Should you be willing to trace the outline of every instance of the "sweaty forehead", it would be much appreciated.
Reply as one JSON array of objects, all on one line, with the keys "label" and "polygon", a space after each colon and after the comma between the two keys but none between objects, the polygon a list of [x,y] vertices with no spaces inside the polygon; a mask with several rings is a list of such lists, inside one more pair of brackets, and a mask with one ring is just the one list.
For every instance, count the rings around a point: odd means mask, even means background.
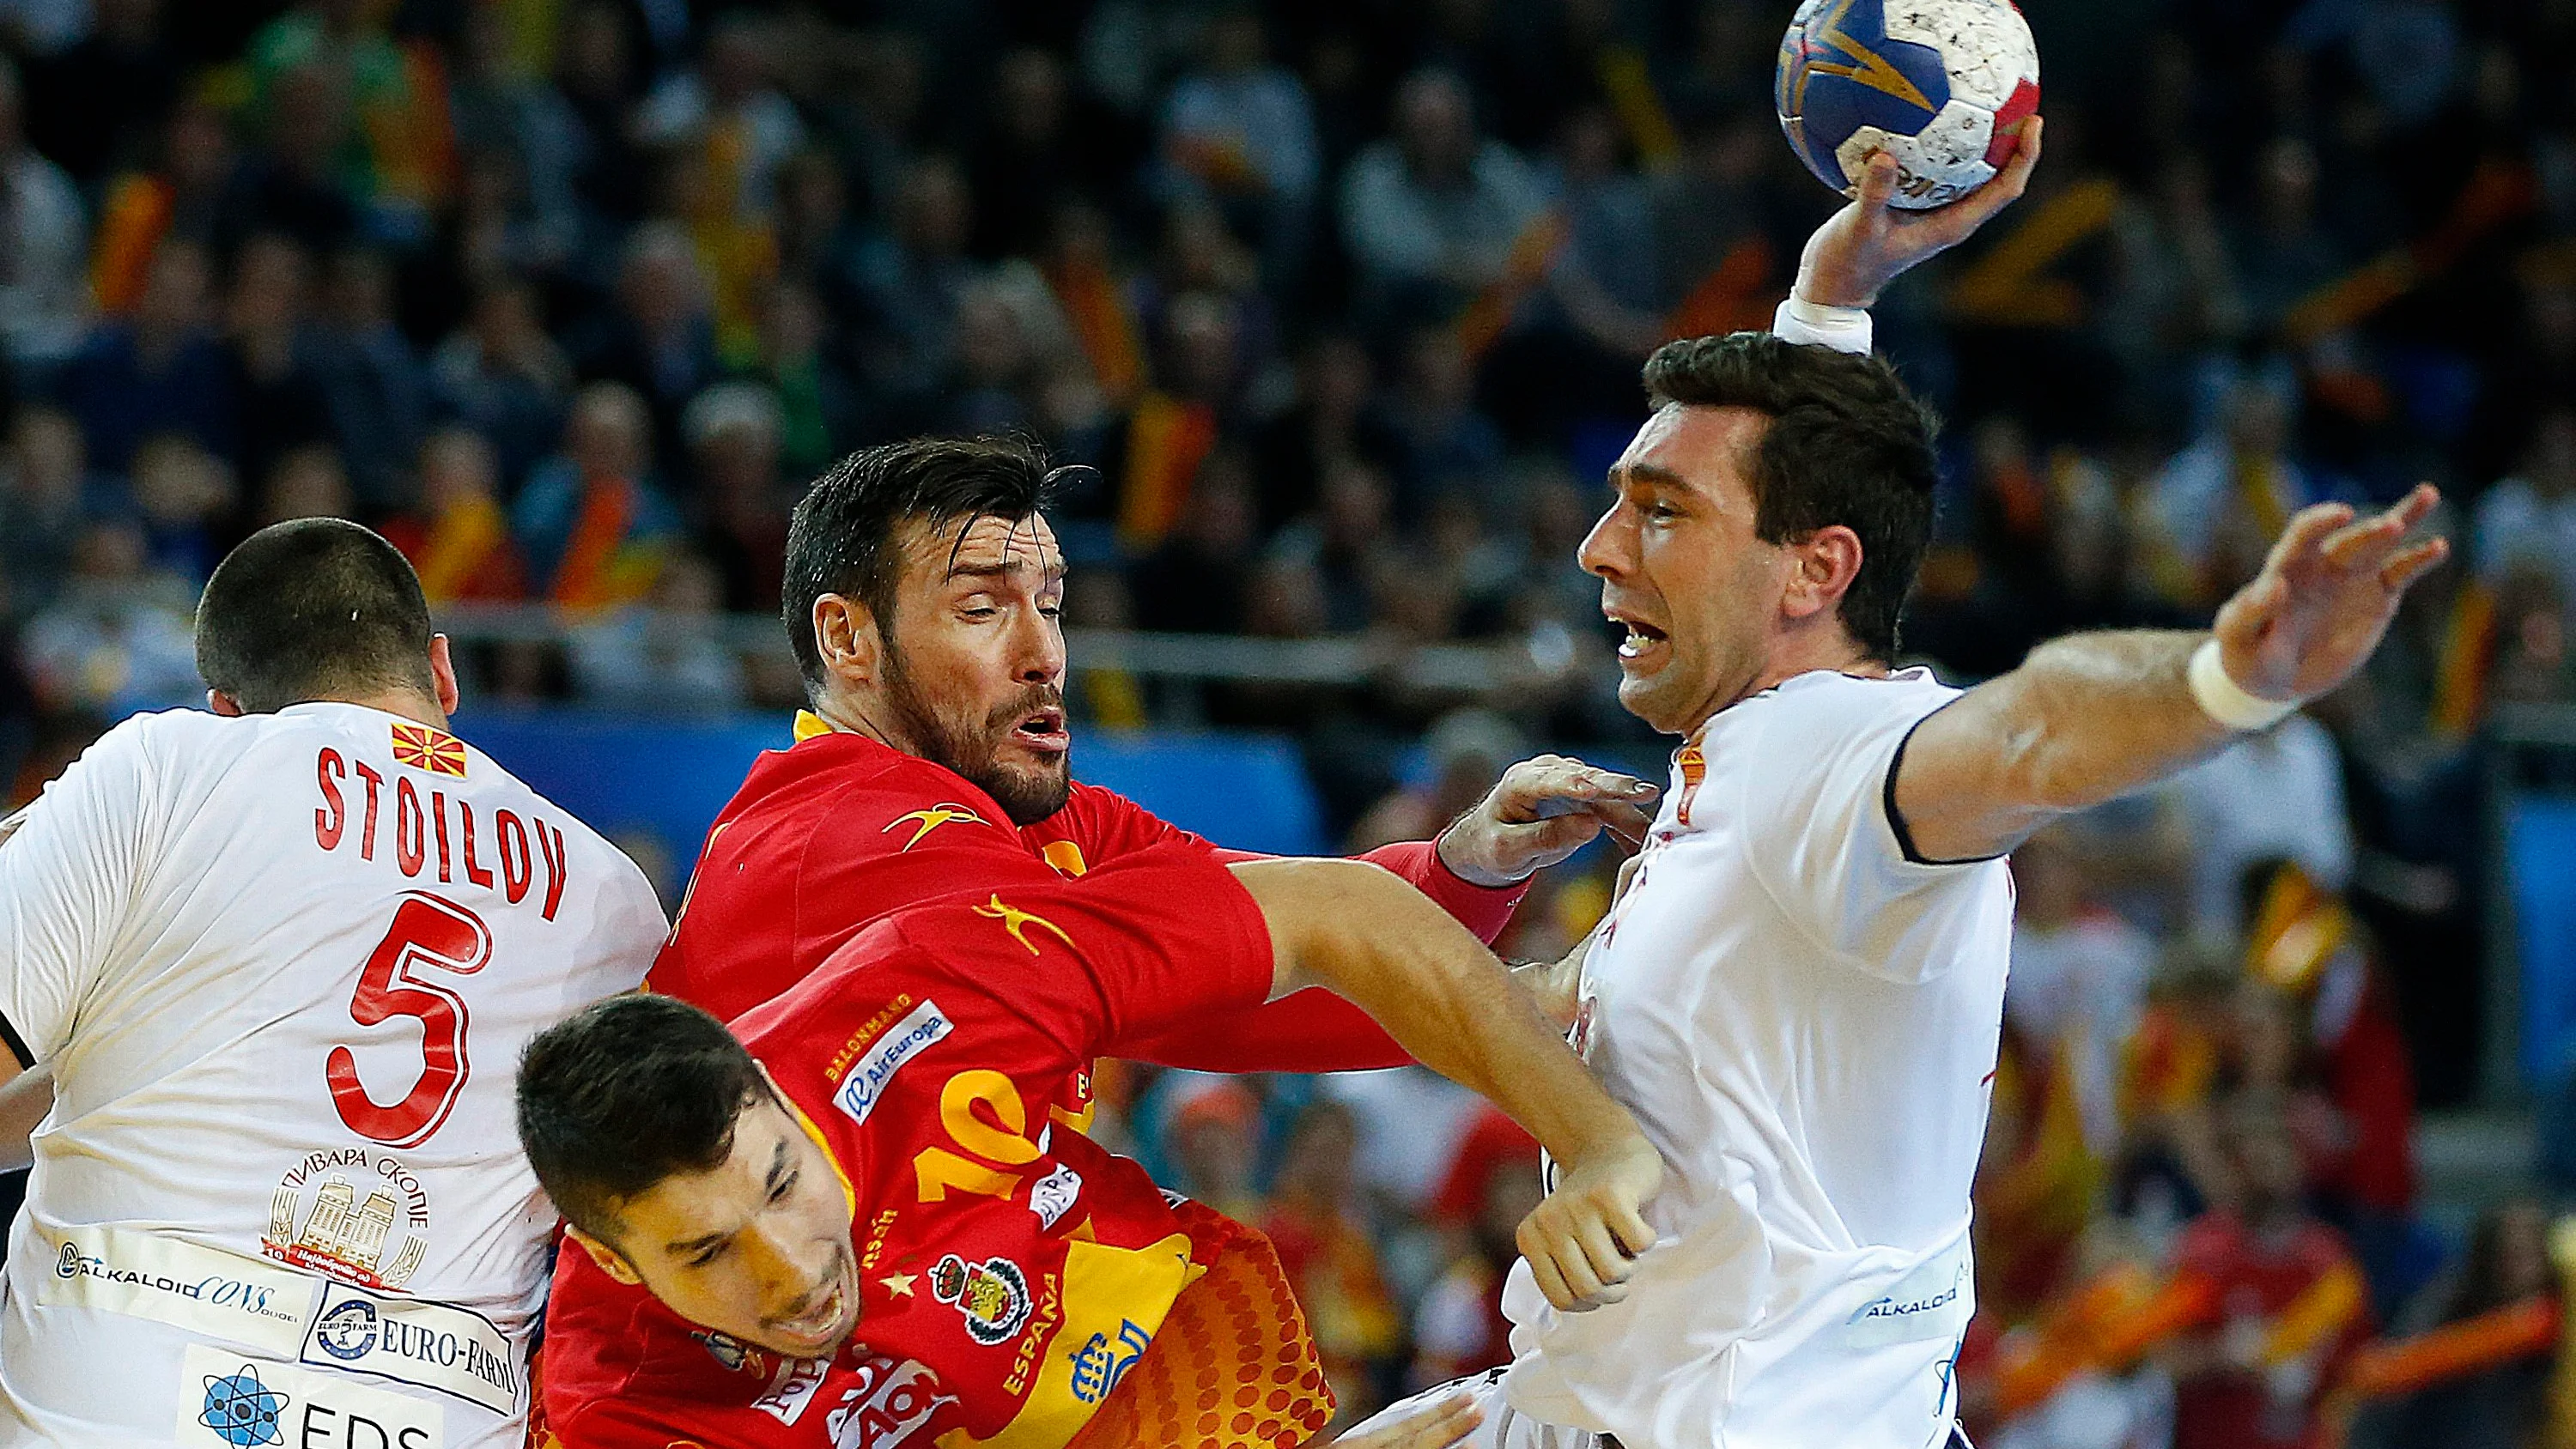
[{"label": "sweaty forehead", "polygon": [[925,566],[931,579],[943,578],[953,571],[981,573],[1025,569],[1042,574],[1061,573],[1066,565],[1051,528],[1042,516],[1009,519],[987,514],[962,524],[954,521],[937,530],[915,530],[912,552],[915,564]]}]

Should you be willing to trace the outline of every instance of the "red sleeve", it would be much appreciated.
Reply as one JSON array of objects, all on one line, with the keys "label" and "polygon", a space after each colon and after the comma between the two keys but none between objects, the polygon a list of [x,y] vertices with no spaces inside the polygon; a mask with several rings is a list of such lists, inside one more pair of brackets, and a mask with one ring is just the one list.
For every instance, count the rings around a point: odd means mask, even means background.
[{"label": "red sleeve", "polygon": [[1248,891],[1202,849],[1179,847],[1140,851],[1079,878],[963,894],[897,912],[885,923],[935,961],[942,972],[980,988],[1079,1057],[1113,1053],[1118,1040],[1187,1031],[1211,1014],[1244,1012],[1266,1000],[1275,976],[1268,925]]},{"label": "red sleeve", "polygon": [[1488,945],[1501,935],[1530,886],[1529,879],[1507,887],[1491,888],[1471,884],[1450,870],[1438,857],[1436,841],[1395,843],[1378,848],[1360,857],[1385,867],[1408,881]]}]

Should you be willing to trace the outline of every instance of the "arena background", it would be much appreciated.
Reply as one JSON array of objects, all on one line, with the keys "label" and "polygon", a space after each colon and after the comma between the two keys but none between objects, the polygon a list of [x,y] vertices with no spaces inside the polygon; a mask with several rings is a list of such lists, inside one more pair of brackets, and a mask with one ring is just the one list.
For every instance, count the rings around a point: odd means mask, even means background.
[{"label": "arena background", "polygon": [[[1636,366],[1665,337],[1764,325],[1830,197],[1781,142],[1768,93],[1786,3],[1663,0],[1304,0],[1258,6],[1129,0],[847,0],[735,7],[680,0],[0,0],[0,410],[0,786],[18,804],[118,717],[195,700],[188,610],[214,559],[260,523],[327,512],[380,526],[418,562],[468,675],[459,731],[625,843],[675,901],[700,833],[755,751],[784,744],[797,686],[774,615],[784,521],[802,483],[849,447],[920,431],[1027,430],[1064,460],[1077,770],[1229,845],[1308,852],[1428,835],[1518,756],[1557,747],[1661,777],[1664,746],[1619,712],[1596,591],[1571,560],[1641,406]],[[2295,506],[2442,484],[2456,561],[2417,591],[2367,674],[2274,735],[2035,841],[2018,862],[2023,920],[1979,1210],[1982,1320],[1958,1371],[1983,1443],[2162,1446],[2174,1402],[2225,1395],[2226,1444],[2576,1444],[2576,1378],[2560,1393],[2550,1210],[2576,1186],[2576,662],[2576,4],[2565,0],[2058,0],[2029,7],[2043,58],[2049,152],[2029,195],[1967,248],[1903,280],[1877,309],[1883,347],[1948,418],[1940,536],[1906,626],[1907,651],[1966,682],[2067,628],[2202,622]],[[1492,1291],[1529,1147],[1441,1083],[1412,1074],[1233,1081],[1125,1069],[1105,1129],[1174,1184],[1271,1229],[1351,1402],[1494,1361]],[[2204,1148],[2209,1123],[2249,1102],[2289,1114],[2328,1273],[2271,1334],[2263,1376],[2195,1373],[2143,1321],[2178,1233],[2235,1189]],[[1611,860],[1591,857],[1546,879],[1507,946],[1527,958],[1561,952],[1602,910]]]}]

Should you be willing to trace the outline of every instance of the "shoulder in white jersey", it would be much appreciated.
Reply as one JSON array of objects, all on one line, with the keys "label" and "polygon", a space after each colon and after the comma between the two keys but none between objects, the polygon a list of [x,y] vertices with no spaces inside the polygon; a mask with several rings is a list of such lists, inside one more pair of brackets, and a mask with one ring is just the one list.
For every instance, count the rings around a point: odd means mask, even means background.
[{"label": "shoulder in white jersey", "polygon": [[0,1444],[516,1446],[525,1435],[527,1340],[542,1304],[541,1258],[554,1218],[517,1150],[511,1114],[517,1057],[526,1039],[590,1001],[637,985],[665,928],[648,882],[616,848],[445,730],[356,704],[315,702],[233,719],[185,710],[136,718],[108,733],[25,813],[0,851],[0,1011],[22,1059],[52,1066],[57,1104],[38,1132],[28,1206],[12,1235],[0,1334]]},{"label": "shoulder in white jersey", "polygon": [[1550,1310],[1520,1266],[1504,1292],[1517,1359],[1503,1387],[1517,1413],[1659,1449],[1777,1449],[1822,1444],[1918,1449],[1944,1441],[1957,1408],[1948,1370],[1974,1306],[1966,1220],[1997,1047],[2012,914],[2010,877],[2002,861],[1931,865],[1915,858],[1888,803],[1888,782],[1911,729],[1957,695],[1919,670],[1876,679],[1816,670],[1728,707],[1684,744],[1636,878],[1584,963],[1576,1041],[1607,1087],[1636,1113],[1671,1170],[1647,1216],[1660,1235],[1616,1304],[1576,1315]]}]

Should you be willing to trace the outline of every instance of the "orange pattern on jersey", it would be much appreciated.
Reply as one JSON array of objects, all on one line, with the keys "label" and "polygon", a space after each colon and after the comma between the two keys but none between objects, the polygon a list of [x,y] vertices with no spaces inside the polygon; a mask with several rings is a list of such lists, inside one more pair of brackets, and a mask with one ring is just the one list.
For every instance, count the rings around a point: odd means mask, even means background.
[{"label": "orange pattern on jersey", "polygon": [[1087,873],[1087,864],[1080,845],[1072,840],[1054,840],[1046,843],[1040,850],[1041,857],[1062,875],[1078,879]]},{"label": "orange pattern on jersey", "polygon": [[461,741],[443,731],[423,725],[395,724],[391,726],[392,753],[396,763],[433,774],[464,778],[468,772],[466,749]]},{"label": "orange pattern on jersey", "polygon": [[1175,1207],[1193,1240],[1205,1242],[1210,1229],[1226,1234],[1225,1248],[1206,1274],[1179,1296],[1148,1348],[1068,1449],[1119,1449],[1139,1445],[1191,1445],[1206,1449],[1292,1449],[1317,1437],[1329,1422],[1336,1406],[1312,1338],[1280,1262],[1266,1237],[1191,1201]]},{"label": "orange pattern on jersey", "polygon": [[1697,791],[1704,782],[1707,774],[1706,758],[1697,733],[1675,755],[1675,763],[1684,783],[1676,814],[1677,823],[1685,827],[1691,824],[1691,811]]}]

